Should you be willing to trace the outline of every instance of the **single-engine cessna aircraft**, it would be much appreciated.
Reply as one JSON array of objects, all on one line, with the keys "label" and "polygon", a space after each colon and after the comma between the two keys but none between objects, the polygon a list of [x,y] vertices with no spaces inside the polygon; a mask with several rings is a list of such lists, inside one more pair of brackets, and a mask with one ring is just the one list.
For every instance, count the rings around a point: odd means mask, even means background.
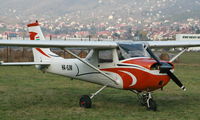
[{"label": "single-engine cessna aircraft", "polygon": [[[200,41],[147,41],[143,42],[123,41],[119,42],[115,41],[59,41],[47,41],[44,37],[39,24],[36,20],[36,22],[28,25],[30,36],[30,40],[0,40],[0,46],[14,46],[33,47],[34,62],[5,63],[3,62],[0,63],[2,65],[9,66],[20,65],[18,66],[27,65],[35,65],[37,69],[47,72],[65,76],[97,84],[104,86],[98,90],[94,93],[89,96],[84,94],[80,99],[79,103],[81,107],[87,108],[91,108],[92,104],[91,99],[93,99],[96,95],[107,87],[115,88],[132,91],[138,95],[139,100],[141,104],[147,107],[147,109],[156,111],[157,107],[156,103],[152,97],[151,92],[158,89],[162,89],[170,80],[170,79],[174,81],[181,89],[186,90],[185,86],[181,83],[179,79],[173,74],[174,68],[173,61],[179,56],[186,51],[187,48],[200,46]],[[161,48],[163,47],[183,47],[184,49],[177,55],[169,61],[162,61],[158,59],[151,49],[154,48]],[[49,48],[60,48],[75,57],[77,59],[65,59],[52,52],[51,52]],[[87,58],[81,58],[72,52],[70,48],[78,48],[89,49],[90,51],[86,57]]]}]

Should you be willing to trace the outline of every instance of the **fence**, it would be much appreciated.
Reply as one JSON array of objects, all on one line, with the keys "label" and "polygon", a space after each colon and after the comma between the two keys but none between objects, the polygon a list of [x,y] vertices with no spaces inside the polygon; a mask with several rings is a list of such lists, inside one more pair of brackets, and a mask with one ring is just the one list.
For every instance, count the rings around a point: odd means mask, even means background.
[{"label": "fence", "polygon": [[[29,62],[33,61],[33,57],[32,48],[24,47],[0,47],[0,61],[11,62]],[[50,50],[52,51],[60,56],[64,58],[74,58],[71,55],[60,49],[59,49],[54,48]],[[89,50],[73,50],[73,52],[74,52],[78,55],[83,58],[84,57],[87,55],[88,51]],[[66,39],[72,41],[76,40],[77,42],[77,40],[86,41],[91,40],[91,39],[85,38],[69,38],[71,39]],[[24,40],[28,38],[6,38],[9,40],[24,39]],[[98,39],[92,39],[93,40],[100,40]],[[52,39],[51,37],[50,39]]]}]

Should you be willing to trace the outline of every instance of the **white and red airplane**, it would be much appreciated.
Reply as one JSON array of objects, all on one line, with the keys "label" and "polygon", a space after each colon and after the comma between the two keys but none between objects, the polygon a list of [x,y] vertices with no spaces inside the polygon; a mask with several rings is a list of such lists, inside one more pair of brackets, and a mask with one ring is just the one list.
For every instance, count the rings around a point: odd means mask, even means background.
[{"label": "white and red airplane", "polygon": [[[98,84],[104,86],[90,96],[84,94],[80,99],[80,106],[86,108],[91,108],[92,104],[91,99],[104,89],[107,87],[109,87],[131,91],[137,94],[141,104],[147,107],[147,109],[156,111],[157,107],[156,103],[152,97],[151,92],[158,89],[161,89],[172,79],[181,89],[186,90],[185,86],[181,83],[177,77],[173,74],[174,66],[172,62],[179,56],[186,51],[187,48],[200,46],[200,41],[147,41],[143,42],[123,41],[119,42],[109,41],[52,41],[45,40],[39,24],[36,20],[36,22],[28,25],[30,36],[30,40],[0,40],[0,46],[14,46],[33,47],[34,62],[29,62],[7,63],[1,62],[0,65],[12,65],[10,66],[19,65],[19,66],[26,65],[35,65],[37,69],[47,72],[81,80]],[[161,47],[183,47],[184,49],[177,55],[169,61],[160,61],[154,54],[151,50],[151,48],[157,48]],[[77,59],[65,59],[52,52],[51,52],[49,48],[60,48],[67,52]],[[85,48],[90,50],[86,58],[81,58],[72,52],[71,53],[71,48]]]}]

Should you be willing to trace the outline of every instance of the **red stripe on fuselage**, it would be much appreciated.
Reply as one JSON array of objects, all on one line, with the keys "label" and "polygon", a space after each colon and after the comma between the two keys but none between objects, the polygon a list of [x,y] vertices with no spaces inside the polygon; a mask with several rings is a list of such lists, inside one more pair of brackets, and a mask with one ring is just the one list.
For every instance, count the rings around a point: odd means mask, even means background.
[{"label": "red stripe on fuselage", "polygon": [[[103,71],[112,72],[118,74],[122,78],[123,82],[123,89],[132,89],[140,91],[152,91],[161,88],[166,85],[169,81],[170,79],[168,75],[156,75],[149,73],[148,72],[133,68],[109,68],[105,69],[100,69]],[[137,81],[136,85],[130,86],[133,81],[133,80],[130,75],[124,73],[119,71],[126,71],[130,73],[136,77]],[[159,84],[162,80],[162,85],[159,85]]]},{"label": "red stripe on fuselage", "polygon": [[[145,68],[150,69],[151,69],[152,65],[158,62],[154,60],[155,59],[149,58],[143,57],[145,58],[136,58],[122,61],[122,63],[128,64],[132,65],[130,64],[135,65],[139,65]],[[174,66],[171,62],[167,61],[160,60],[162,61],[159,62],[163,62],[171,64],[174,69]]]}]

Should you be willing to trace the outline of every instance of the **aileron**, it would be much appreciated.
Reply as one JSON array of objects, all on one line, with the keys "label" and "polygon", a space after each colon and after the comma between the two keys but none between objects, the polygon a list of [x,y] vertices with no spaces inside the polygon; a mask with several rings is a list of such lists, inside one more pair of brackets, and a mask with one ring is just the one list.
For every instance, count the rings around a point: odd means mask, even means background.
[{"label": "aileron", "polygon": [[149,47],[154,48],[165,48],[163,47],[167,48],[166,47],[170,48],[171,46],[171,48],[180,47],[184,47],[182,48],[187,47],[185,48],[192,47],[196,47],[200,46],[200,40],[192,40],[194,41],[190,40],[192,41],[149,41],[145,42],[147,43]]}]

